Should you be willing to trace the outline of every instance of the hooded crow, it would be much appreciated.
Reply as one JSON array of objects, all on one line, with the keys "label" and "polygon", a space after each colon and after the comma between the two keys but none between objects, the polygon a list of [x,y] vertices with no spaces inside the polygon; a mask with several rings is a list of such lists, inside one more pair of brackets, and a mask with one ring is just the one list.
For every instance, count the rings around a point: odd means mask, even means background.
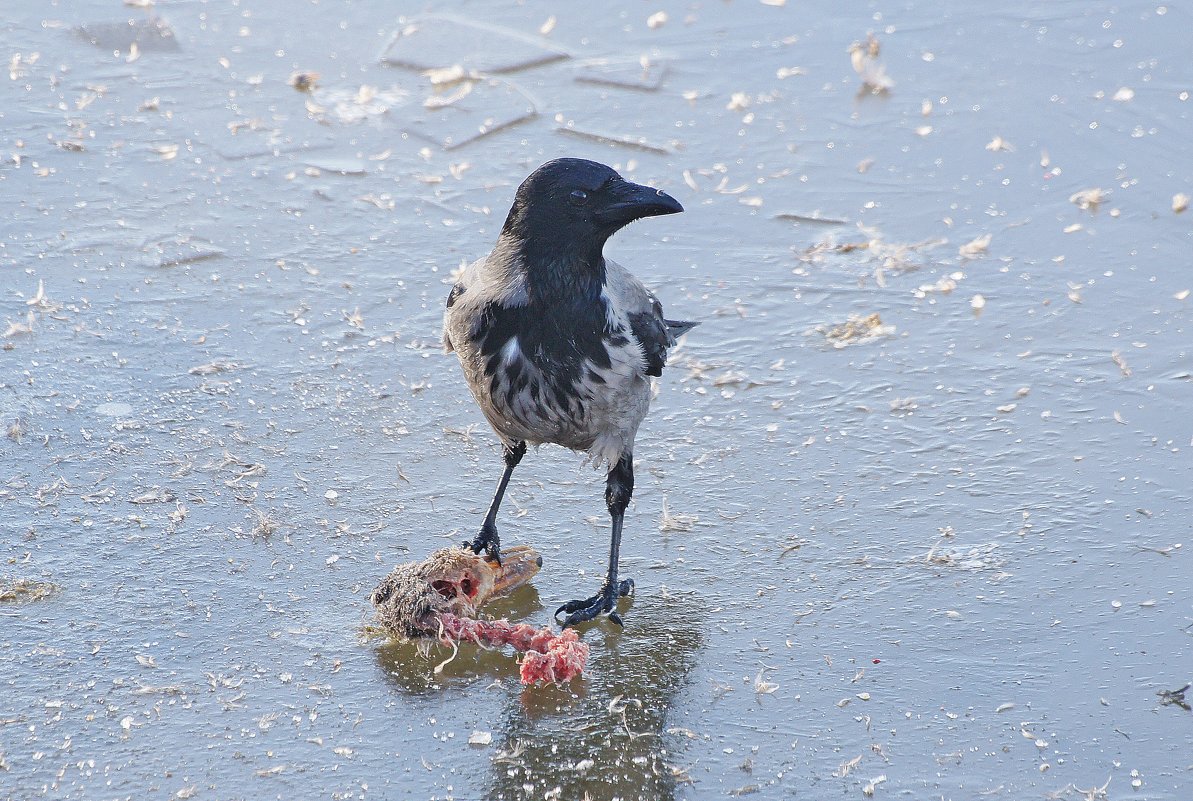
[{"label": "hooded crow", "polygon": [[606,502],[612,523],[607,579],[594,597],[564,603],[554,614],[565,613],[564,627],[608,614],[615,623],[622,622],[614,608],[618,598],[632,593],[633,580],[618,578],[618,561],[624,514],[633,490],[633,443],[651,400],[650,376],[661,376],[669,347],[696,323],[665,320],[660,301],[624,268],[604,257],[602,248],[611,235],[635,219],[682,212],[682,205],[661,190],[630,183],[607,165],[566,157],[543,164],[521,183],[493,251],[466,268],[448,296],[444,327],[445,347],[457,354],[473,397],[502,442],[505,468],[477,537],[465,545],[493,560],[500,559],[496,515],[512,472],[525,453],[527,444],[553,443],[587,453],[597,466],[607,465]]}]

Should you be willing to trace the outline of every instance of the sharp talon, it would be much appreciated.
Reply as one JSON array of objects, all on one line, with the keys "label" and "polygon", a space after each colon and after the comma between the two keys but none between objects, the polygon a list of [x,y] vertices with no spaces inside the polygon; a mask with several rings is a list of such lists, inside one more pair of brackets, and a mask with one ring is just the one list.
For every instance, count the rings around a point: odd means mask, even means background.
[{"label": "sharp talon", "polygon": [[553,616],[557,621],[561,612],[570,614],[582,608],[586,602],[573,600],[562,604],[555,612]]},{"label": "sharp talon", "polygon": [[[588,621],[599,615],[599,610],[592,606],[592,599],[582,601],[578,600],[570,601],[560,606],[556,611],[554,617],[560,624],[562,628],[566,629],[579,623]],[[559,621],[560,612],[568,614],[563,620]]]},{"label": "sharp talon", "polygon": [[632,595],[634,588],[633,579],[626,579],[611,585],[606,583],[597,594],[588,599],[568,601],[560,606],[553,615],[558,622],[561,614],[567,614],[561,623],[564,629],[580,623],[593,620],[603,614],[607,614],[609,619],[623,629],[624,621],[615,609],[617,598]]},{"label": "sharp talon", "polygon": [[495,527],[482,525],[481,529],[475,538],[470,542],[466,542],[463,546],[478,554],[484,553],[486,559],[499,565],[501,564],[500,547],[500,540]]}]

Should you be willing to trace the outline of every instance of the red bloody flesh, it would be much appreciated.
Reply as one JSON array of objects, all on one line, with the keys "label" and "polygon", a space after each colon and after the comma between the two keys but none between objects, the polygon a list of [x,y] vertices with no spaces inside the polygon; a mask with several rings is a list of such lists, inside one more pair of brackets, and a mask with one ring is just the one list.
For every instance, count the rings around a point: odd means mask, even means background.
[{"label": "red bloody flesh", "polygon": [[440,639],[448,643],[452,641],[469,641],[490,647],[508,645],[525,654],[520,671],[522,684],[542,682],[563,683],[581,675],[589,654],[589,646],[580,641],[574,630],[567,629],[557,634],[547,627],[538,629],[526,624],[512,624],[506,620],[486,621],[463,618],[447,613],[439,617],[443,627]]}]

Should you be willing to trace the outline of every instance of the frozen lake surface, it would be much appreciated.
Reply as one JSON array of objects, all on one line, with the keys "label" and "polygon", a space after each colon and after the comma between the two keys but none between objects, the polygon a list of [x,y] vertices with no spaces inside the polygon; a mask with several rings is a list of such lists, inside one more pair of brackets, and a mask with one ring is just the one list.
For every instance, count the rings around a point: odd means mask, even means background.
[{"label": "frozen lake surface", "polygon": [[[545,2],[445,3],[423,10],[344,2],[85,2],[12,5],[0,26],[0,173],[0,547],[0,795],[6,798],[663,799],[1187,799],[1193,787],[1193,717],[1178,691],[1193,679],[1193,592],[1188,537],[1193,465],[1193,212],[1179,212],[1193,190],[1187,8],[1147,4],[708,2],[572,9]],[[676,196],[688,211],[623,230],[608,251],[659,293],[671,317],[703,321],[674,355],[637,445],[638,483],[623,546],[623,572],[638,581],[623,633],[605,621],[582,629],[593,651],[588,677],[566,688],[521,688],[512,656],[466,650],[440,674],[414,647],[366,637],[370,590],[392,566],[473,534],[501,468],[499,449],[438,339],[451,273],[492,246],[518,182],[539,163],[564,154],[592,158]],[[544,446],[516,471],[499,526],[507,544],[532,543],[546,558],[538,578],[495,611],[534,623],[599,584],[608,542],[603,479],[571,452]]]}]

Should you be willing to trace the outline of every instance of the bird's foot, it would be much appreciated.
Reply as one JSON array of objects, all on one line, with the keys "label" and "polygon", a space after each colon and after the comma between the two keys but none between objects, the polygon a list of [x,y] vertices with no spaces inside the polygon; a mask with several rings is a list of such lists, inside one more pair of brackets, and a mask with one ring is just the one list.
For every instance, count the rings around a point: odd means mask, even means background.
[{"label": "bird's foot", "polygon": [[554,615],[557,620],[562,612],[568,615],[560,622],[564,629],[582,622],[590,621],[607,612],[610,620],[620,626],[624,627],[623,621],[615,608],[618,598],[632,595],[634,588],[633,579],[625,579],[615,583],[606,582],[598,593],[590,598],[582,600],[573,600],[563,604],[556,611]]},{"label": "bird's foot", "polygon": [[487,560],[501,565],[500,546],[500,539],[495,525],[485,523],[476,537],[471,541],[466,541],[462,545],[477,554],[484,552]]}]

